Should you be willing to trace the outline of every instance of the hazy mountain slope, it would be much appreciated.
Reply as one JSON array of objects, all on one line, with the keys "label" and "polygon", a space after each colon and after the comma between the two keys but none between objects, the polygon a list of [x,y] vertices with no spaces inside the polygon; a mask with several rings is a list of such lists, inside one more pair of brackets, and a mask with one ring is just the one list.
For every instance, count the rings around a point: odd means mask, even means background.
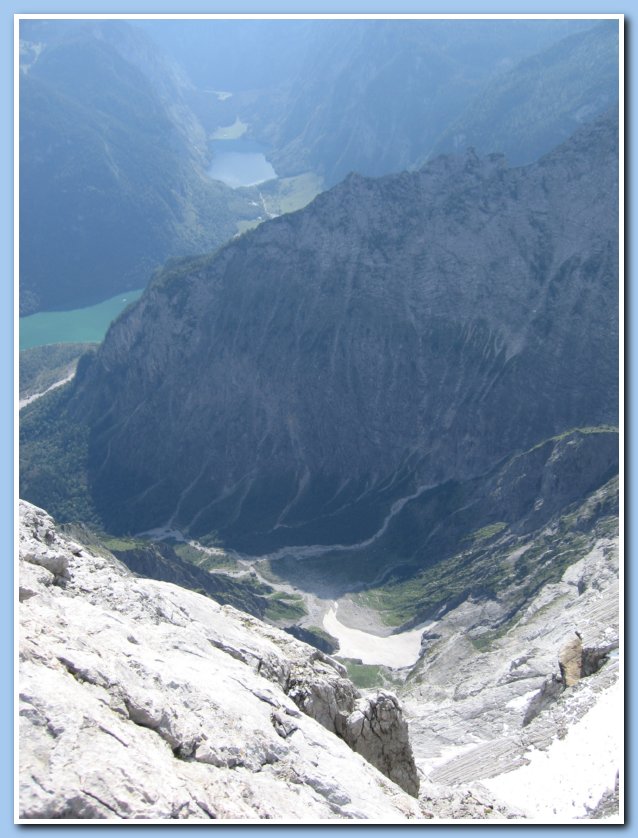
[{"label": "hazy mountain slope", "polygon": [[[199,91],[189,99],[206,125],[214,112],[221,124],[231,124],[238,115],[252,134],[270,146],[269,155],[280,174],[295,174],[310,169],[324,177],[330,186],[352,171],[374,176],[410,167],[422,160],[453,120],[457,119],[484,85],[508,72],[513,66],[569,35],[592,27],[592,21],[582,20],[375,20],[185,20],[179,21],[142,21],[138,24],[183,67]],[[214,91],[225,91],[223,101],[219,101]]]},{"label": "hazy mountain slope", "polygon": [[616,21],[603,21],[589,30],[571,35],[521,63],[510,71],[493,79],[457,120],[446,131],[435,147],[434,154],[472,145],[480,154],[497,150],[504,153],[512,164],[520,165],[532,161],[572,134],[581,123],[590,121],[617,102],[619,65],[618,26]]},{"label": "hazy mountain slope", "polygon": [[144,31],[184,69],[192,83],[201,89],[231,92],[251,91],[269,89],[288,83],[307,58],[309,50],[314,51],[325,24],[319,21],[289,20],[258,20],[249,18],[218,20],[141,20],[134,23],[135,27]]},{"label": "hazy mountain slope", "polygon": [[[173,88],[168,81],[160,88],[161,62],[140,57],[138,49],[132,62],[122,55],[123,41],[114,32],[117,48],[103,35],[110,27],[94,25],[65,28],[63,37],[45,27],[27,28],[24,34],[34,39],[46,36],[49,41],[25,40],[20,89],[20,196],[21,312],[86,305],[145,284],[152,270],[169,257],[208,250],[233,235],[236,217],[254,215],[254,209],[225,186],[208,180],[199,164],[205,159],[193,117],[188,122],[185,105],[175,98],[170,106]],[[150,65],[153,82],[134,63]]]},{"label": "hazy mountain slope", "polygon": [[[284,100],[271,102],[271,113],[258,109],[255,117],[256,129],[273,145],[271,156],[277,170],[291,174],[309,168],[321,173],[331,185],[353,171],[366,175],[379,175],[415,166],[430,153],[442,133],[460,116],[484,86],[499,85],[498,79],[525,58],[531,60],[539,88],[546,70],[543,50],[552,42],[557,55],[563,55],[562,37],[591,25],[591,21],[333,21],[314,23],[319,32],[293,77]],[[571,57],[580,80],[582,99],[594,90],[606,94],[609,106],[617,93],[607,76],[607,57],[591,52]],[[541,107],[517,114],[516,102],[508,101],[516,125],[523,121],[534,134],[546,114],[565,107],[562,90],[543,87],[547,101]],[[517,140],[495,130],[491,144],[480,145],[485,152],[501,151]],[[567,137],[550,124],[536,158]],[[594,86],[592,73],[601,75]],[[501,114],[504,131],[510,128]]]},{"label": "hazy mountain slope", "polygon": [[[216,529],[229,544],[260,551],[284,545],[354,543],[373,536],[400,500],[455,480],[468,480],[489,471],[503,458],[571,428],[617,422],[617,121],[611,117],[584,130],[536,165],[508,170],[500,158],[441,158],[419,172],[373,180],[354,177],[316,199],[306,210],[264,224],[211,257],[180,264],[161,273],[140,301],[115,323],[96,357],[81,365],[69,400],[63,393],[47,421],[54,424],[64,415],[60,439],[81,422],[86,446],[80,466],[88,476],[89,497],[107,530],[142,530],[168,521],[197,535]],[[36,421],[23,427],[26,460],[44,465],[30,441],[51,439]],[[31,495],[33,467],[23,471],[25,496],[47,506],[48,497]]]}]

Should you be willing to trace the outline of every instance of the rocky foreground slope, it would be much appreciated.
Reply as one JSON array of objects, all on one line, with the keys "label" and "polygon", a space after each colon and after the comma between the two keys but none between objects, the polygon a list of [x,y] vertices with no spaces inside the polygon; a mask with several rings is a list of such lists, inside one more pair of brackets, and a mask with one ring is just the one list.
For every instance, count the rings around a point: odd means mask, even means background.
[{"label": "rocky foreground slope", "polygon": [[384,692],[363,698],[345,677],[343,667],[326,656],[251,617],[173,585],[135,578],[115,560],[94,555],[58,534],[46,512],[24,503],[21,507],[20,564],[20,808],[22,818],[285,819],[311,821],[330,817],[396,821],[427,816],[416,800],[418,778],[397,698]]},{"label": "rocky foreground slope", "polygon": [[97,554],[61,535],[45,511],[21,502],[20,565],[20,814],[22,819],[274,819],[306,823],[327,818],[391,822],[423,818],[543,818],[563,822],[570,818],[618,817],[622,705],[618,681],[618,538],[610,533],[566,570],[560,583],[545,586],[503,635],[480,648],[498,614],[498,603],[468,600],[428,626],[423,635],[421,656],[402,690],[405,715],[395,696],[383,690],[359,695],[337,661],[248,615],[170,584],[137,578],[112,557]]}]

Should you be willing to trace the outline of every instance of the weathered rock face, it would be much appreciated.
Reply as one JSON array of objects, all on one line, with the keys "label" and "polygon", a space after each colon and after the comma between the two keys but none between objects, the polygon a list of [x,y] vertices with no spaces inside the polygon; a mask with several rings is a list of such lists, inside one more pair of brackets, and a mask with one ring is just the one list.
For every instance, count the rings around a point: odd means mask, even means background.
[{"label": "weathered rock face", "polygon": [[419,790],[419,784],[414,763],[407,725],[403,719],[401,709],[397,698],[391,694],[381,692],[377,696],[360,699],[355,712],[348,717],[342,735],[344,739],[352,748],[408,792],[416,796]]},{"label": "weathered rock face", "polygon": [[559,664],[563,683],[567,687],[573,686],[580,680],[583,654],[583,647],[581,637],[577,634],[565,644],[560,651],[559,656]]},{"label": "weathered rock face", "polygon": [[617,423],[617,124],[612,117],[589,127],[534,165],[510,170],[501,157],[440,158],[419,171],[372,180],[354,176],[316,199],[306,210],[270,221],[209,257],[169,268],[148,290],[138,305],[116,322],[94,361],[82,363],[66,417],[87,423],[89,493],[108,531],[138,531],[168,522],[195,535],[217,530],[226,543],[249,552],[290,545],[352,543],[376,533],[396,503],[420,489],[484,474],[503,458],[573,427]]},{"label": "weathered rock face", "polygon": [[[328,657],[245,614],[169,584],[135,578],[114,559],[97,556],[60,536],[44,511],[22,503],[20,543],[20,807],[21,818],[172,819],[263,818],[310,822],[324,818],[366,818],[394,821],[427,816],[417,803],[352,750],[331,730],[415,795],[419,784],[400,711],[395,698],[385,693],[364,701],[343,674],[343,668]],[[376,739],[374,747],[367,741],[372,731]],[[363,714],[369,721],[369,728],[359,722]]]}]

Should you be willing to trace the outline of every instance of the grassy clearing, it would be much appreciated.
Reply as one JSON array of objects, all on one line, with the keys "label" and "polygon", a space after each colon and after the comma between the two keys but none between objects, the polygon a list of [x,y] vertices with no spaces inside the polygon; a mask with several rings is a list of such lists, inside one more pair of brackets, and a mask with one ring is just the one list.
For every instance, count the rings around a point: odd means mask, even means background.
[{"label": "grassy clearing", "polygon": [[100,540],[103,546],[112,551],[124,551],[144,548],[148,546],[149,542],[144,540],[138,539],[114,537],[103,535]]},{"label": "grassy clearing", "polygon": [[248,124],[243,122],[237,117],[232,125],[218,127],[212,134],[210,139],[214,140],[234,140],[239,138],[245,134],[248,128]]},{"label": "grassy clearing", "polygon": [[264,184],[260,190],[267,211],[272,214],[277,215],[288,213],[301,209],[311,202],[323,189],[323,179],[311,171],[297,176],[284,178]]},{"label": "grassy clearing", "polygon": [[[277,216],[299,210],[311,202],[323,189],[323,179],[311,171],[297,176],[273,179],[256,187],[249,187],[254,197],[254,201],[262,207],[264,216]],[[260,219],[246,219],[238,221],[236,225],[237,231],[240,235],[256,227],[266,218]]]},{"label": "grassy clearing", "polygon": [[186,561],[208,571],[225,570],[237,569],[237,561],[225,553],[213,554],[204,551],[188,543],[175,542],[171,544],[177,555]]},{"label": "grassy clearing", "polygon": [[503,531],[508,526],[506,522],[498,522],[485,526],[478,530],[463,538],[462,541],[467,541],[475,543],[488,540]]},{"label": "grassy clearing", "polygon": [[361,689],[371,689],[396,686],[398,684],[403,683],[402,679],[396,678],[390,669],[381,665],[372,665],[359,663],[351,659],[343,658],[339,658],[340,662],[344,664],[348,672],[348,676],[355,686]]},{"label": "grassy clearing", "polygon": [[[496,533],[496,540],[488,543],[486,537],[476,538],[478,534],[495,526],[491,525],[473,533],[467,548],[405,580],[392,582],[354,595],[355,601],[376,611],[387,625],[398,626],[416,617],[428,619],[441,607],[450,607],[472,595],[492,598],[505,596],[517,608],[545,584],[558,582],[567,568],[586,554],[597,538],[616,534],[618,522],[617,512],[618,480],[614,478],[578,506],[556,517],[551,525],[521,537],[502,531]],[[487,648],[498,635],[475,638],[477,648]],[[518,552],[516,560],[512,562],[511,555]]]},{"label": "grassy clearing", "polygon": [[273,215],[281,215],[301,209],[311,202],[323,189],[323,179],[313,172],[305,172],[294,177],[282,178],[266,183],[259,189],[267,211]]},{"label": "grassy clearing", "polygon": [[297,620],[307,615],[307,611],[303,599],[300,595],[275,592],[268,599],[264,616],[274,622]]}]

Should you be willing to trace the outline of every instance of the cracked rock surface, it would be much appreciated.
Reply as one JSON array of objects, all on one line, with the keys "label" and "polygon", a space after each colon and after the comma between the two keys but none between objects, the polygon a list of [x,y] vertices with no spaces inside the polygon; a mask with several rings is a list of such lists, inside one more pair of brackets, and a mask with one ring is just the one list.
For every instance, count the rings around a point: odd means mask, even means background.
[{"label": "cracked rock surface", "polygon": [[402,716],[401,708],[395,695],[381,691],[375,696],[369,696],[358,700],[356,710],[347,718],[343,738],[350,744],[352,748],[407,791],[416,796],[420,790],[408,734],[408,727]]},{"label": "cracked rock surface", "polygon": [[[22,502],[20,544],[20,816],[24,819],[279,819],[309,822],[324,819],[368,819],[389,822],[432,816],[395,783],[415,794],[419,783],[397,698],[387,693],[362,699],[336,662],[285,634],[231,608],[170,584],[137,578],[111,557],[96,556],[57,533],[49,515],[37,508]],[[386,772],[396,783],[382,775],[373,765]]]}]

